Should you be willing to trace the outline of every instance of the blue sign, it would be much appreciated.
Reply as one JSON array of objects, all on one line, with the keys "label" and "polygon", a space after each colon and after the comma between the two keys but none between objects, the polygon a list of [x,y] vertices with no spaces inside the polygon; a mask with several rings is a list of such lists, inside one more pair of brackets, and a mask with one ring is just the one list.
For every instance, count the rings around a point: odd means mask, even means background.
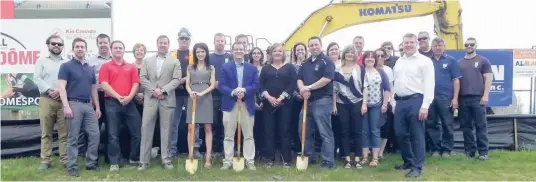
[{"label": "blue sign", "polygon": [[[513,88],[513,50],[477,50],[477,54],[487,58],[490,61],[493,74],[492,84],[489,95],[488,107],[493,107],[509,106],[512,104]],[[464,57],[465,53],[465,50],[457,50],[453,51],[445,51],[451,56],[452,56],[458,60]]]}]

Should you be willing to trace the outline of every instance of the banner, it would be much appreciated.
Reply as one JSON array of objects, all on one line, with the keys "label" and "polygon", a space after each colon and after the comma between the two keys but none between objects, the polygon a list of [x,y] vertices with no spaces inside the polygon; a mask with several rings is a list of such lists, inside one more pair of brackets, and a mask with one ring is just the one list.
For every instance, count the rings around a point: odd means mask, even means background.
[{"label": "banner", "polygon": [[514,58],[513,57],[514,71],[514,76],[519,77],[536,77],[536,49],[528,49],[524,50],[513,50],[513,54]]},{"label": "banner", "polygon": [[[488,107],[494,107],[509,106],[512,104],[513,88],[513,50],[477,50],[477,54],[487,58],[490,61],[493,74],[492,84],[489,95]],[[465,55],[465,50],[456,50],[454,51],[450,50],[446,53],[458,60],[462,59]]]},{"label": "banner", "polygon": [[39,92],[37,87],[33,82],[33,73],[36,62],[40,56],[49,56],[48,48],[45,42],[50,35],[57,35],[63,38],[64,44],[62,55],[69,60],[72,56],[72,40],[78,37],[85,39],[87,46],[87,57],[98,53],[96,38],[99,33],[111,34],[111,18],[100,18],[98,19],[2,19],[2,23],[0,47],[0,71],[1,79],[0,98],[1,116],[2,120],[19,120],[38,119]]}]

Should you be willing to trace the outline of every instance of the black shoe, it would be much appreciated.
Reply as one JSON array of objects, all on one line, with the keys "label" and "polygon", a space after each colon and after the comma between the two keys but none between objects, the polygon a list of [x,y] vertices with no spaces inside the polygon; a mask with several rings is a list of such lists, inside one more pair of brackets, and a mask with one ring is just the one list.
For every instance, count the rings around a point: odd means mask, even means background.
[{"label": "black shoe", "polygon": [[39,166],[38,171],[42,171],[40,172],[44,171],[47,171],[51,166],[51,165],[47,163],[43,163]]},{"label": "black shoe", "polygon": [[320,167],[321,170],[327,170],[335,168],[335,165],[334,164],[330,162],[325,161],[323,162],[322,163]]},{"label": "black shoe", "polygon": [[467,156],[471,158],[473,158],[477,155],[473,152],[469,152],[465,154]]},{"label": "black shoe", "polygon": [[397,165],[393,168],[395,169],[398,170],[405,170],[410,169],[410,165],[404,164],[400,164],[402,165]]},{"label": "black shoe", "polygon": [[415,169],[410,169],[412,170],[408,172],[405,176],[409,178],[416,178],[421,176],[421,170]]},{"label": "black shoe", "polygon": [[70,169],[67,171],[69,176],[78,177],[80,177],[80,175],[77,169]]},{"label": "black shoe", "polygon": [[100,171],[100,168],[96,165],[92,165],[94,166],[86,166],[86,170],[91,171],[98,171],[96,172]]}]

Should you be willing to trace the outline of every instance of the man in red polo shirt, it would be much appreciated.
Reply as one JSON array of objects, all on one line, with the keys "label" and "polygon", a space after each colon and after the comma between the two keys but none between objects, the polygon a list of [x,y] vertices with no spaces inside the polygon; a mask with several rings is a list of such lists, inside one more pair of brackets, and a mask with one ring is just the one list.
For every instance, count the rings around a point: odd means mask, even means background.
[{"label": "man in red polo shirt", "polygon": [[362,57],[364,45],[364,38],[361,36],[356,36],[353,40],[353,41],[354,46],[356,50],[355,56],[356,54],[356,60],[357,64],[361,65],[365,65],[363,63],[363,57]]},{"label": "man in red polo shirt", "polygon": [[124,122],[131,134],[131,145],[129,162],[132,164],[137,164],[139,160],[140,152],[141,118],[133,99],[138,89],[140,80],[139,79],[136,66],[125,62],[123,58],[124,52],[124,44],[120,41],[113,41],[111,44],[112,60],[102,65],[99,74],[99,81],[105,93],[105,103],[107,120],[106,125],[108,136],[107,153],[110,164],[110,171],[118,171],[121,157],[120,143],[119,140],[121,122]]}]

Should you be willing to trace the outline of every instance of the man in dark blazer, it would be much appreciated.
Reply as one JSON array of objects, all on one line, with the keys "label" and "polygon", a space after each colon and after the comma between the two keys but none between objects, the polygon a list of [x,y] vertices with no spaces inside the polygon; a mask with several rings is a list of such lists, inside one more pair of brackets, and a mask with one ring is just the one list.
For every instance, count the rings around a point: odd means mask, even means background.
[{"label": "man in dark blazer", "polygon": [[251,170],[255,170],[254,160],[255,154],[255,147],[253,135],[254,117],[255,110],[254,106],[255,96],[258,90],[259,85],[257,69],[254,65],[246,62],[244,58],[245,54],[245,48],[242,44],[234,43],[232,47],[233,60],[222,65],[219,76],[218,88],[221,93],[224,131],[225,135],[224,142],[224,150],[225,156],[222,169],[228,169],[232,167],[232,160],[234,153],[234,142],[235,132],[237,127],[238,117],[240,117],[240,124],[244,139],[243,153],[246,160],[246,167]]}]

